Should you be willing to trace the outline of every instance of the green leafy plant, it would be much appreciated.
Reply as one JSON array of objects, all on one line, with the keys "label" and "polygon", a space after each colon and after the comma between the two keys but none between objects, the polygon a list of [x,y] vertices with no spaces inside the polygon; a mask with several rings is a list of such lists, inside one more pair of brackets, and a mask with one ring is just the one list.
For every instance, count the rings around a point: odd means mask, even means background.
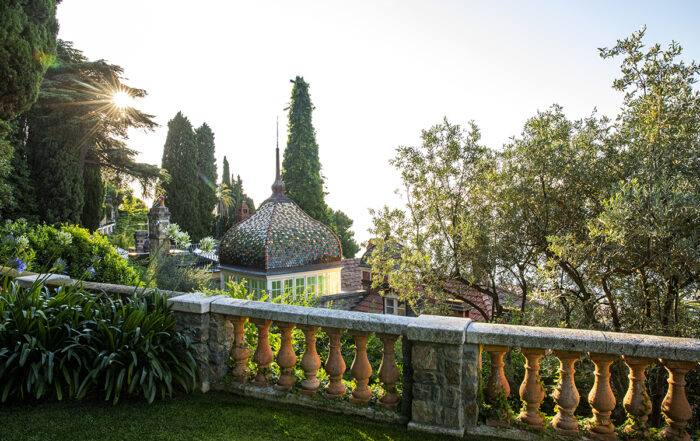
[{"label": "green leafy plant", "polygon": [[124,395],[133,396],[140,395],[150,403],[158,396],[171,396],[176,386],[188,393],[195,388],[196,366],[188,335],[175,330],[176,319],[166,304],[166,298],[157,292],[146,295],[135,295],[125,300],[112,300],[105,295],[86,292],[79,285],[52,290],[37,282],[30,288],[23,288],[6,278],[1,290],[0,307],[0,402],[10,399],[73,398],[81,399],[90,394],[99,395],[115,403]]}]

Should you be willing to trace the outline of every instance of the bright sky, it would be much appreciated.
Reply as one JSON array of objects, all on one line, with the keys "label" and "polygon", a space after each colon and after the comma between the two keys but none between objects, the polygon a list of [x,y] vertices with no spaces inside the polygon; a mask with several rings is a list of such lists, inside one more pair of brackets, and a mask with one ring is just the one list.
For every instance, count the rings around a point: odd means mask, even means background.
[{"label": "bright sky", "polygon": [[482,130],[484,144],[498,149],[511,137],[519,134],[526,119],[558,102],[572,119],[588,116],[594,108],[611,117],[617,113],[622,97],[609,86],[618,73],[619,60],[600,60],[597,48],[609,46],[647,24],[647,43],[680,41],[687,59],[700,60],[700,34],[697,30],[700,2],[606,1],[385,1],[374,0],[334,1],[230,1],[122,0],[115,2],[88,0],[65,0],[58,6],[59,37],[72,42],[91,59],[103,59],[123,67],[130,86],[146,89],[150,95],[135,106],[154,115],[160,126],[154,133],[133,133],[128,145],[142,153],[137,160],[160,165],[169,120],[181,110],[196,127],[207,121],[215,133],[219,174],[224,154],[228,157],[233,172],[241,175],[245,190],[258,204],[270,195],[274,174],[275,118],[280,116],[280,147],[286,146],[286,110],[293,85],[288,81],[301,74],[310,85],[311,98],[316,108],[313,115],[329,206],[345,211],[353,220],[357,241],[366,241],[371,220],[366,209],[397,205],[398,175],[388,163],[398,145],[417,145],[421,130],[440,122],[444,116],[460,125],[474,119]]}]

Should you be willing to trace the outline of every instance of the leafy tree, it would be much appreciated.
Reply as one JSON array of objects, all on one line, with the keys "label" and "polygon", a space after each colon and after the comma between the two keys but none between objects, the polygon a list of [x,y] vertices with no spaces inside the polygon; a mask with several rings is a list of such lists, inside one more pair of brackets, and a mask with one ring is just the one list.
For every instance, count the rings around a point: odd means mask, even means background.
[{"label": "leafy tree", "polygon": [[168,132],[163,152],[162,163],[162,168],[168,171],[171,180],[162,183],[167,205],[171,213],[171,221],[180,225],[183,230],[191,233],[196,241],[201,237],[193,235],[201,230],[201,222],[199,212],[200,206],[197,199],[199,194],[197,161],[199,156],[196,139],[190,121],[179,111],[173,119],[168,122]]},{"label": "leafy tree", "polygon": [[361,248],[354,239],[354,233],[351,229],[353,222],[345,213],[340,210],[332,211],[333,221],[332,225],[335,227],[335,231],[340,240],[344,258],[353,258]]},{"label": "leafy tree", "polygon": [[104,213],[105,191],[105,184],[102,179],[99,168],[95,167],[86,167],[84,171],[83,177],[85,192],[84,196],[85,200],[81,221],[84,227],[91,231],[98,229]]},{"label": "leafy tree", "polygon": [[[487,295],[498,305],[496,247],[491,229],[492,211],[486,197],[484,177],[494,168],[493,154],[479,143],[481,134],[473,123],[467,131],[445,119],[443,123],[422,132],[422,144],[418,146],[398,147],[396,157],[390,162],[401,172],[407,211],[386,208],[372,212],[374,225],[373,229],[375,250],[371,255],[375,284],[387,278],[390,286],[414,308],[427,297],[443,300],[437,306],[446,305],[447,298],[452,296],[461,298],[487,318],[492,318],[481,304],[462,292],[462,287]],[[433,302],[425,302],[426,309],[435,306]]]},{"label": "leafy tree", "polygon": [[[335,212],[326,205],[323,187],[324,181],[321,175],[321,166],[319,158],[319,148],[315,138],[315,132],[312,122],[312,112],[314,108],[309,95],[309,84],[304,81],[303,77],[297,76],[293,86],[290,104],[288,108],[289,126],[289,134],[282,165],[282,179],[286,186],[286,194],[293,200],[308,214],[315,219],[332,228],[347,245],[347,252],[344,243],[343,252],[344,257],[351,257],[360,249],[353,237],[354,233],[348,229],[352,225],[352,221],[345,215],[338,217]],[[342,225],[336,225],[333,221],[337,218],[342,221]]]},{"label": "leafy tree", "polygon": [[195,135],[198,151],[198,178],[197,182],[198,186],[198,197],[197,201],[199,204],[198,214],[200,219],[198,230],[189,232],[196,238],[199,239],[208,235],[213,225],[213,210],[217,203],[216,187],[217,175],[215,152],[214,135],[209,126],[205,123],[195,131]]},{"label": "leafy tree", "polygon": [[12,145],[5,139],[11,129],[8,122],[27,109],[36,101],[40,84],[45,71],[53,62],[56,50],[56,37],[58,26],[55,16],[56,5],[61,0],[31,0],[27,1],[9,0],[0,4],[0,206],[8,207],[11,202],[10,188],[3,180],[11,174]]},{"label": "leafy tree", "polygon": [[614,81],[613,88],[625,93],[623,108],[612,136],[621,147],[624,175],[603,202],[600,212],[585,224],[585,234],[581,237],[555,237],[552,248],[558,256],[565,255],[586,263],[587,273],[596,278],[612,316],[614,328],[674,335],[697,335],[698,318],[688,306],[693,294],[697,292],[700,273],[700,174],[700,96],[694,88],[700,68],[695,62],[687,63],[677,60],[683,49],[673,41],[665,51],[657,44],[645,51],[642,40],[645,32],[643,28],[627,39],[619,40],[613,48],[600,50],[603,58],[623,57],[621,67],[622,77]]},{"label": "leafy tree", "polygon": [[[59,40],[56,64],[47,71],[40,90],[39,99],[32,108],[17,119],[16,129],[19,135],[14,138],[30,173],[34,196],[37,201],[37,213],[30,212],[31,207],[16,207],[15,212],[28,215],[37,214],[39,218],[49,223],[78,222],[83,211],[85,189],[83,179],[83,171],[87,166],[97,168],[115,182],[137,178],[146,189],[161,174],[156,166],[134,162],[137,152],[127,147],[128,130],[132,128],[151,130],[155,125],[150,116],[130,107],[120,108],[113,103],[112,96],[118,91],[134,97],[145,97],[145,91],[128,87],[121,82],[123,68],[101,61],[90,61],[68,43]],[[17,188],[17,192],[29,190]]]}]

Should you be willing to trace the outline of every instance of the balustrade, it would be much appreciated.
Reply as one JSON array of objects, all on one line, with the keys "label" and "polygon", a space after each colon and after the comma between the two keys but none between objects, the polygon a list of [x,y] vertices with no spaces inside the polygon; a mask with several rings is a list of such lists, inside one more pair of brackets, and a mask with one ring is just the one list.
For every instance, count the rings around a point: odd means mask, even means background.
[{"label": "balustrade", "polygon": [[[620,355],[629,370],[629,384],[622,404],[629,418],[624,430],[631,439],[645,439],[651,435],[648,420],[651,410],[651,401],[645,387],[645,370],[658,359],[668,372],[668,390],[661,409],[667,423],[662,435],[669,441],[691,441],[688,427],[692,414],[685,390],[687,373],[695,368],[700,357],[700,344],[697,340],[677,339],[649,336],[625,336],[621,334],[474,323],[464,327],[463,338],[458,335],[459,323],[445,324],[450,333],[443,333],[441,319],[427,317],[417,326],[393,325],[390,318],[380,318],[376,324],[359,323],[345,313],[307,313],[308,307],[297,311],[285,305],[279,315],[276,311],[279,306],[257,306],[257,302],[243,302],[227,299],[221,301],[222,307],[211,311],[233,323],[233,338],[230,346],[232,386],[250,379],[249,361],[251,350],[246,343],[245,327],[248,320],[256,327],[257,341],[253,356],[254,372],[253,386],[271,389],[273,361],[279,366],[279,377],[273,389],[287,392],[296,387],[302,395],[316,395],[320,389],[318,373],[322,363],[316,347],[319,329],[328,336],[328,355],[323,365],[329,380],[322,395],[331,400],[346,399],[347,389],[343,382],[346,366],[340,349],[345,330],[354,339],[355,351],[350,372],[356,383],[347,400],[366,407],[373,395],[368,383],[373,371],[367,352],[367,343],[373,332],[382,343],[382,358],[377,375],[383,390],[376,405],[388,410],[396,410],[401,399],[397,386],[400,377],[393,345],[403,336],[412,349],[410,374],[413,382],[410,406],[413,427],[419,430],[441,427],[449,433],[465,433],[448,428],[461,425],[460,418],[469,418],[467,425],[476,423],[476,401],[476,386],[479,373],[479,344],[489,354],[491,373],[485,384],[484,396],[493,411],[487,415],[486,425],[474,430],[476,434],[487,430],[487,436],[496,436],[488,426],[509,427],[511,422],[506,403],[511,391],[505,372],[504,356],[515,346],[525,357],[525,374],[518,391],[523,404],[518,416],[518,427],[532,431],[541,431],[547,426],[539,411],[546,394],[540,379],[540,364],[548,348],[559,361],[559,380],[552,395],[557,411],[550,424],[558,436],[579,436],[606,441],[617,440],[611,416],[616,404],[610,382],[610,368]],[[581,434],[575,413],[581,399],[573,376],[582,353],[587,353],[595,368],[595,383],[587,396],[593,416],[583,421]],[[281,345],[275,355],[269,343],[269,330],[273,321],[279,330]],[[295,353],[292,337],[295,326],[304,333],[303,355]],[[298,354],[304,379],[297,383],[295,372]],[[187,297],[183,296],[183,311],[196,315]],[[206,320],[191,320],[197,326],[206,326]],[[232,390],[248,390],[249,386],[239,384]],[[469,392],[469,381],[474,384],[473,392]],[[218,353],[209,361],[222,359]],[[465,412],[455,420],[456,411]]]}]

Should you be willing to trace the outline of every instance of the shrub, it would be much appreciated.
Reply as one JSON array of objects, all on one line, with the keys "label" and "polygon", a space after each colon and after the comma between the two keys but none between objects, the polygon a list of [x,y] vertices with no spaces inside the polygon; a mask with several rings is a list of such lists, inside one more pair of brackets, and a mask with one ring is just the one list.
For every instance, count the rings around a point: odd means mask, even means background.
[{"label": "shrub", "polygon": [[175,318],[167,306],[165,297],[156,292],[145,296],[135,296],[124,301],[110,299],[104,295],[86,292],[78,287],[59,288],[53,292],[38,283],[27,290],[5,278],[0,298],[0,402],[10,399],[74,397],[80,399],[91,393],[100,394],[116,403],[122,395],[140,395],[152,402],[158,394],[163,397],[172,395],[174,385],[178,385],[187,392],[192,391],[195,384],[196,366],[188,336],[174,330]]},{"label": "shrub", "polygon": [[91,235],[88,230],[74,225],[64,225],[58,228],[47,225],[30,226],[24,219],[13,222],[8,220],[0,226],[0,263],[17,268],[18,263],[14,259],[20,258],[28,270],[38,272],[51,271],[66,274],[73,278],[136,286],[139,282],[139,278],[135,270],[129,266],[128,261],[120,256],[105,237],[97,234]]}]

